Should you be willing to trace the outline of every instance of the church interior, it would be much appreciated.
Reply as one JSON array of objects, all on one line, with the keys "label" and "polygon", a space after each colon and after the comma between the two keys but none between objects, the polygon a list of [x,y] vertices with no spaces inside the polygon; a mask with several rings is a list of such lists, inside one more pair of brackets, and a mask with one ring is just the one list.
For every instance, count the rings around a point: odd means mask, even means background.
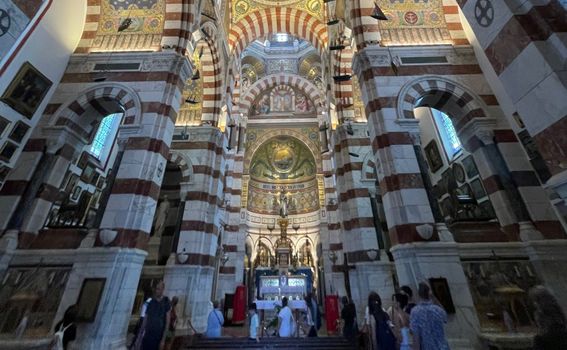
[{"label": "church interior", "polygon": [[[426,281],[449,315],[445,331],[452,349],[528,349],[537,329],[527,291],[542,284],[553,292],[567,311],[567,2],[555,0],[3,0],[0,9],[0,349],[36,349],[49,337],[69,306],[78,306],[76,349],[126,349],[129,331],[139,318],[141,306],[159,280],[165,283],[165,295],[179,297],[177,335],[205,332],[211,300],[223,300],[225,318],[234,325],[245,323],[236,306],[258,300],[300,299],[312,292],[324,312],[331,314],[332,296],[351,298],[362,320],[369,292],[378,292],[387,308],[397,288]],[[29,317],[26,328],[15,336],[23,317]]]}]

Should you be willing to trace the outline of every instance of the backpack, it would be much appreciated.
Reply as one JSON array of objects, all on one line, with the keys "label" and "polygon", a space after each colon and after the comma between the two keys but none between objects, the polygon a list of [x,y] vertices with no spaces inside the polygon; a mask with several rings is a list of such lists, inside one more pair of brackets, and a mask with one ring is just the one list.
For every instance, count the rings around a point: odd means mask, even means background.
[{"label": "backpack", "polygon": [[392,331],[392,330],[389,324],[389,319],[386,314],[382,316],[379,320],[375,315],[376,325],[376,337],[379,350],[396,350],[396,338]]},{"label": "backpack", "polygon": [[61,323],[61,324],[58,331],[54,333],[53,339],[51,343],[50,350],[64,350],[64,346],[63,341],[65,331],[73,324],[71,323],[65,327],[63,327],[63,323]]}]

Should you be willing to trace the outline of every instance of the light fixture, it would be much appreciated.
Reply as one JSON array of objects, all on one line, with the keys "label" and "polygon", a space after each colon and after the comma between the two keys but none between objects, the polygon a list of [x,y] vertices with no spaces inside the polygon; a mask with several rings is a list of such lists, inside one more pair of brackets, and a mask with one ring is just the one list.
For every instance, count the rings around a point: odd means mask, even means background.
[{"label": "light fixture", "polygon": [[383,21],[388,20],[387,16],[384,13],[380,8],[376,2],[375,1],[375,6],[372,13],[370,17],[374,18],[374,19]]},{"label": "light fixture", "polygon": [[348,154],[354,157],[357,157],[358,159],[359,156],[360,155],[352,152],[349,152]]},{"label": "light fixture", "polygon": [[328,256],[330,260],[333,264],[334,266],[335,264],[338,259],[337,254],[333,251],[329,251],[329,252]]},{"label": "light fixture", "polygon": [[368,257],[371,261],[375,261],[377,259],[379,252],[377,249],[370,249],[366,251]]},{"label": "light fixture", "polygon": [[297,235],[297,232],[300,227],[301,226],[297,223],[294,223],[292,226],[293,230],[294,229]]},{"label": "light fixture", "polygon": [[133,21],[132,18],[128,17],[121,22],[117,30],[118,32],[122,32],[125,30],[129,28]]},{"label": "light fixture", "polygon": [[226,148],[229,152],[232,148],[231,146],[232,142],[233,130],[236,125],[236,124],[229,115],[227,118],[229,119],[228,127],[229,129],[229,137],[228,144]]}]

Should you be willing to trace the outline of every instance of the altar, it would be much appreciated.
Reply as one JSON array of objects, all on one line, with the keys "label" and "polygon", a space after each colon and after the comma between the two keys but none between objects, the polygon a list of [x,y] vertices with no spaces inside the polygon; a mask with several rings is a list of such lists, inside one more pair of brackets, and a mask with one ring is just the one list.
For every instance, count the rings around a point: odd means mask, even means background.
[{"label": "altar", "polygon": [[302,275],[294,275],[288,276],[284,274],[278,276],[260,276],[260,283],[258,293],[261,299],[269,301],[281,301],[282,297],[287,297],[289,301],[298,301],[303,299],[307,292],[306,276]]}]

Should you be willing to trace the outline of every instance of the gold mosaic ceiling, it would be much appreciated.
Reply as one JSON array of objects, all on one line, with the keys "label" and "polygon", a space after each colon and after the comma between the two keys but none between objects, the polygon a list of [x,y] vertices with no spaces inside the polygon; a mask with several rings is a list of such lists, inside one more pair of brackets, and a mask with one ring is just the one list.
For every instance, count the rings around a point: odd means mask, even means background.
[{"label": "gold mosaic ceiling", "polygon": [[319,20],[323,20],[325,11],[324,12],[323,0],[236,0],[232,2],[232,20],[234,24],[250,13],[260,9],[274,7],[285,7],[296,8],[306,12],[319,19]]}]

